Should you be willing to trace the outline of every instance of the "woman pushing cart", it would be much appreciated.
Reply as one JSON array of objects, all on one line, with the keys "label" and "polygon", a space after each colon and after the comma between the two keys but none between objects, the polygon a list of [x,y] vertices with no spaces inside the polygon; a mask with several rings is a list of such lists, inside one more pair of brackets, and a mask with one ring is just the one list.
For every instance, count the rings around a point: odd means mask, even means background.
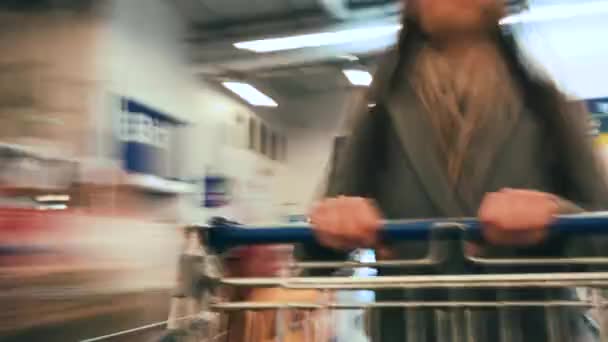
[{"label": "woman pushing cart", "polygon": [[[465,274],[554,272],[580,270],[566,265],[519,265],[504,263],[470,264],[465,256],[480,258],[558,258],[601,255],[606,246],[600,237],[562,237],[549,234],[548,228],[557,215],[604,209],[608,201],[605,179],[586,136],[585,117],[574,111],[560,92],[525,61],[511,36],[501,31],[499,21],[505,13],[505,1],[487,0],[407,0],[398,47],[387,55],[375,77],[368,100],[376,104],[372,109],[361,110],[329,184],[327,196],[312,212],[311,219],[319,244],[309,244],[301,250],[304,259],[344,260],[347,252],[357,248],[375,248],[380,257],[392,259],[421,259],[436,247],[445,261],[436,266],[410,269],[380,268],[380,275],[461,275]],[[550,314],[560,329],[557,336],[546,327],[548,311],[543,308],[525,307],[502,312],[487,310],[475,317],[476,341],[586,341],[590,338],[580,309],[563,308]],[[432,217],[466,217],[477,216],[481,223],[484,241],[466,243],[462,249],[459,242],[399,242],[379,239],[382,219],[412,219]],[[517,301],[522,300],[555,301],[573,299],[573,289],[522,289],[477,291],[445,288],[384,291],[377,294],[377,300],[452,301]],[[415,341],[445,341],[438,333],[441,323],[453,330],[464,324],[460,313],[439,321],[426,313],[413,314],[401,307],[377,311],[374,337],[383,342],[412,340],[403,328],[415,326],[424,338]],[[506,340],[504,331],[511,332]]]},{"label": "woman pushing cart", "polygon": [[[589,306],[601,314],[604,304],[599,300],[582,302],[575,292],[576,287],[602,288],[608,284],[608,276],[600,271],[607,244],[604,236],[591,234],[604,228],[606,219],[559,217],[605,209],[608,201],[605,178],[586,135],[585,118],[567,103],[565,96],[522,57],[512,36],[502,31],[499,22],[505,13],[505,0],[404,0],[403,26],[397,47],[384,57],[362,110],[357,111],[354,127],[329,181],[327,195],[310,214],[312,230],[292,228],[281,230],[250,230],[226,225],[211,229],[209,237],[237,240],[230,243],[271,242],[300,242],[299,255],[305,278],[222,279],[222,285],[328,290],[375,289],[377,302],[367,306],[366,327],[373,342],[484,342],[488,341],[559,342],[608,341],[606,328],[598,336],[587,314]],[[379,277],[372,280],[328,276],[336,269],[354,264],[344,262],[351,251],[361,248],[377,250]],[[267,305],[230,303],[213,307],[217,310],[256,309],[350,309],[360,307],[328,303]],[[479,218],[428,222],[428,218],[475,217]],[[386,225],[383,220],[404,220]],[[276,330],[273,339],[281,336]]]},{"label": "woman pushing cart", "polygon": [[[175,328],[167,341],[225,341],[236,342],[287,341],[292,342],[367,341],[364,332],[374,341],[389,339],[396,335],[406,341],[528,341],[539,338],[543,341],[608,341],[608,324],[602,290],[608,286],[608,273],[583,267],[607,264],[607,258],[523,256],[504,257],[486,256],[468,251],[467,243],[483,243],[485,229],[476,218],[385,221],[377,234],[380,242],[426,243],[430,247],[424,257],[383,260],[364,264],[351,261],[299,262],[290,265],[297,269],[314,270],[342,269],[365,266],[381,268],[381,277],[370,278],[345,275],[319,276],[299,276],[295,273],[279,272],[277,251],[266,246],[246,247],[236,260],[233,253],[221,253],[231,247],[244,245],[297,243],[310,245],[316,242],[315,231],[307,224],[269,227],[241,226],[226,222],[217,222],[209,227],[197,227],[202,244],[198,249],[200,258],[187,263],[189,271],[181,270],[181,284],[190,284],[190,289],[182,288],[180,297],[190,298],[198,308],[186,316],[171,316],[169,322]],[[553,239],[589,238],[595,234],[607,235],[608,231],[608,214],[595,214],[555,216],[547,229],[547,234]],[[353,311],[365,313],[349,325],[349,334],[337,334],[338,312]],[[376,301],[368,302],[357,300],[338,301],[339,294],[364,289],[376,291]],[[384,319],[391,319],[393,315],[401,320],[387,330]],[[443,271],[458,260],[462,270]],[[221,266],[217,264],[213,252],[223,256]],[[583,289],[584,298],[578,298],[574,289]],[[180,320],[186,330],[174,330]],[[483,270],[494,271],[484,275]],[[548,272],[559,268],[560,272]]]}]

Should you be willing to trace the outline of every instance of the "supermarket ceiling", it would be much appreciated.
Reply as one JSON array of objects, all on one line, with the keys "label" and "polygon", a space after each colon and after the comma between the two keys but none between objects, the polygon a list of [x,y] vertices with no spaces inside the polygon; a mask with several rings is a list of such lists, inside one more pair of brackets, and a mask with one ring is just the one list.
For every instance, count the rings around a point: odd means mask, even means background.
[{"label": "supermarket ceiling", "polygon": [[282,71],[286,68],[325,62],[336,62],[340,57],[348,54],[365,55],[380,51],[392,42],[390,38],[382,42],[372,41],[361,41],[356,44],[334,44],[317,47],[311,46],[268,53],[258,53],[249,49],[241,49],[234,47],[235,43],[254,40],[343,30],[362,27],[361,17],[366,19],[366,25],[381,24],[398,24],[399,7],[396,0],[347,0],[356,3],[364,1],[384,4],[362,14],[351,15],[341,8],[335,8],[334,2],[342,4],[343,0],[239,0],[240,4],[235,1],[209,0],[176,0],[183,12],[188,14],[192,29],[188,41],[193,49],[192,58],[197,72],[205,74],[246,73],[261,71],[267,75],[269,70],[278,69]]},{"label": "supermarket ceiling", "polygon": [[382,39],[373,38],[354,43],[346,42],[316,46],[312,44],[275,51],[258,52],[253,48],[237,48],[236,43],[273,38],[298,36],[362,28],[366,25],[399,25],[399,0],[349,0],[351,4],[343,0],[236,0],[229,1],[216,0],[173,0],[190,23],[191,31],[186,39],[190,47],[193,72],[207,80],[215,80],[217,85],[224,80],[239,80],[252,85],[278,102],[283,107],[295,97],[347,89],[352,86],[342,73],[344,66],[351,65],[369,70],[374,68],[376,56],[393,42],[393,36],[384,34]]},{"label": "supermarket ceiling", "polygon": [[[192,71],[208,80],[237,80],[249,83],[282,103],[294,97],[337,90],[353,86],[342,73],[345,68],[363,69],[373,71],[377,56],[394,42],[399,25],[400,0],[173,0],[190,24],[190,29],[186,40],[191,50]],[[568,3],[581,3],[588,0],[506,0],[514,13],[520,12],[528,6],[541,6]],[[341,37],[325,37],[323,33],[348,33],[352,40]],[[293,37],[300,39],[297,43],[278,40],[269,43],[269,39]]]},{"label": "supermarket ceiling", "polygon": [[[346,42],[342,41],[322,46],[309,46],[305,49],[289,49],[270,54],[264,54],[264,58],[249,49],[236,49],[234,44],[239,42],[324,32],[396,26],[399,24],[399,14],[401,10],[401,0],[234,0],[230,1],[216,0],[174,0],[191,24],[192,29],[187,39],[193,48],[193,60],[201,73],[213,73],[215,69],[240,72],[278,67],[282,69],[286,66],[320,62],[351,54],[358,55],[374,55],[383,50],[394,42],[394,36],[384,34]],[[496,0],[505,1],[515,9],[520,8],[525,0]]]}]

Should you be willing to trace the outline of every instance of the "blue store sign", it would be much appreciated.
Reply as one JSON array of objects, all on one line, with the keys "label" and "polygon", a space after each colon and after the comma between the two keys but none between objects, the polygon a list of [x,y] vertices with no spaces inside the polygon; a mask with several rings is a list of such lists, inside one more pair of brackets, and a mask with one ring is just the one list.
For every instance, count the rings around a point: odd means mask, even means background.
[{"label": "blue store sign", "polygon": [[608,133],[608,98],[597,98],[595,99],[586,100],[585,103],[587,109],[591,114],[590,123],[590,127],[591,135],[594,136],[604,135],[604,134]]},{"label": "blue store sign", "polygon": [[163,177],[172,177],[168,174],[170,153],[174,135],[177,128],[185,123],[175,119],[150,107],[130,99],[124,98],[121,101],[120,139],[123,145],[123,154],[124,166],[127,172],[148,174]]},{"label": "blue store sign", "polygon": [[586,104],[588,109],[590,113],[595,114],[608,114],[608,98],[597,98],[595,99],[591,99],[586,101]]},{"label": "blue store sign", "polygon": [[209,176],[205,178],[205,193],[203,206],[207,208],[217,208],[222,207],[228,204],[230,196],[229,186],[229,182],[227,178],[222,176]]}]

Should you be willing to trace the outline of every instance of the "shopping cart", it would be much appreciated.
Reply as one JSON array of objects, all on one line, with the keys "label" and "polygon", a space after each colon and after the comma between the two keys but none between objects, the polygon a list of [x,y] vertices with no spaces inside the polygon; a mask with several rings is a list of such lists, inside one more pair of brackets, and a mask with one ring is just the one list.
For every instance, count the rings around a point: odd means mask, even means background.
[{"label": "shopping cart", "polygon": [[[223,220],[217,220],[207,227],[189,227],[190,242],[189,249],[182,255],[180,265],[180,285],[175,293],[173,306],[168,323],[170,333],[165,337],[165,341],[224,341],[231,326],[225,319],[232,313],[242,311],[273,311],[277,322],[289,311],[321,312],[351,310],[364,311],[363,324],[370,338],[376,341],[374,313],[386,310],[403,310],[409,318],[403,322],[404,339],[409,342],[433,341],[484,342],[488,339],[476,337],[475,320],[491,311],[495,314],[499,330],[493,341],[528,341],[517,328],[513,313],[522,310],[544,311],[546,330],[545,341],[608,341],[608,320],[603,314],[606,307],[602,291],[608,284],[608,272],[601,271],[600,265],[608,265],[608,259],[600,257],[568,258],[512,258],[494,259],[465,255],[466,262],[476,266],[511,269],[515,266],[529,267],[568,266],[580,270],[580,266],[593,266],[585,271],[550,273],[515,273],[431,275],[416,271],[446,262],[441,249],[443,240],[458,241],[464,254],[466,241],[482,240],[480,224],[474,219],[452,220],[387,221],[381,235],[386,241],[413,240],[432,240],[426,257],[414,260],[392,260],[362,263],[356,261],[336,262],[297,262],[289,266],[296,270],[322,269],[331,270],[364,267],[373,267],[381,269],[402,269],[396,275],[365,278],[348,276],[322,277],[289,276],[274,278],[224,278],[222,270],[222,254],[234,246],[258,244],[306,244],[315,242],[312,230],[305,224],[265,227],[242,226]],[[436,300],[380,300],[370,303],[340,303],[327,296],[313,302],[284,301],[280,302],[234,302],[223,294],[223,289],[235,287],[278,288],[297,290],[309,289],[325,293],[366,289],[380,293],[384,291],[456,290],[477,291],[509,291],[525,289],[544,290],[567,289],[578,290],[578,296],[555,299],[510,300],[506,297],[492,300],[456,300],[452,298]],[[560,216],[551,227],[550,236],[590,235],[608,233],[608,214]],[[560,312],[564,309],[577,313],[587,329],[585,340],[566,332]],[[308,334],[304,340],[314,342],[341,341],[340,336]],[[434,337],[429,337],[427,329],[421,327],[423,317],[433,322]],[[285,336],[285,325],[277,324],[276,334],[271,338],[278,341]]]}]

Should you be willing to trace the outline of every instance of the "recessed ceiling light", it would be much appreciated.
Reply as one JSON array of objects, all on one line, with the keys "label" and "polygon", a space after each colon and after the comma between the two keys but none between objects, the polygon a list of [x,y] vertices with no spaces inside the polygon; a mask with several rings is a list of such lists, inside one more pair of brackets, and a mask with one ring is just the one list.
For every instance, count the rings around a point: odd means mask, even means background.
[{"label": "recessed ceiling light", "polygon": [[342,71],[351,84],[357,86],[368,86],[372,83],[373,77],[368,71],[355,69],[346,69]]},{"label": "recessed ceiling light", "polygon": [[360,59],[356,56],[351,54],[344,54],[346,55],[342,55],[338,56],[339,58],[350,61],[357,61]]}]

